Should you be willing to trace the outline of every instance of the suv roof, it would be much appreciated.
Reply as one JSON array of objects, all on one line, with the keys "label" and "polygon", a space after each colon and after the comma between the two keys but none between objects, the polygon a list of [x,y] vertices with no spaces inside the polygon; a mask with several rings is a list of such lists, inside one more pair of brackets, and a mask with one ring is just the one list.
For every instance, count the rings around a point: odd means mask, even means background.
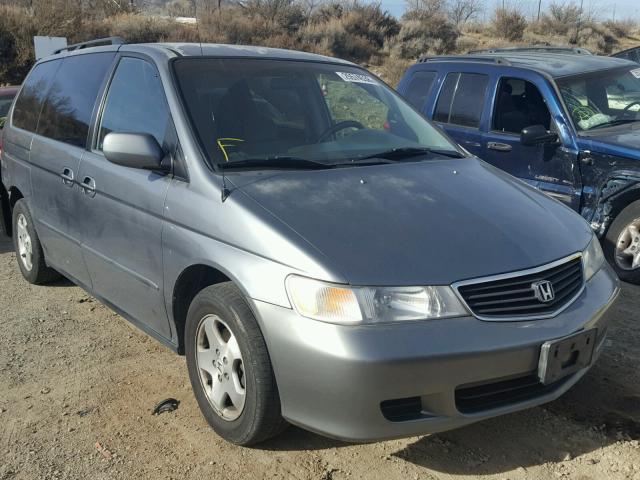
[{"label": "suv roof", "polygon": [[118,37],[110,37],[105,39],[99,39],[72,45],[54,52],[54,56],[64,56],[82,53],[111,51],[150,52],[163,54],[169,57],[196,56],[261,58],[338,63],[355,65],[351,62],[322,55],[299,51],[257,46],[198,43],[152,43],[126,44]]},{"label": "suv roof", "polygon": [[504,51],[497,53],[486,53],[469,55],[423,57],[419,62],[470,62],[491,63],[530,69],[545,73],[553,77],[559,77],[602,70],[625,66],[634,65],[634,62],[618,58],[593,55],[583,55],[571,53],[543,52]]}]

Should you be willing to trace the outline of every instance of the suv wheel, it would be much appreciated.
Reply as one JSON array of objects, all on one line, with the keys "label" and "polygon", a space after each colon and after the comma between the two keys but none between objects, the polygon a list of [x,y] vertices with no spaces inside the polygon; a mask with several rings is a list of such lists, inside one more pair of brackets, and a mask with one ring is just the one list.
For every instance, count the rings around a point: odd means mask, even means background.
[{"label": "suv wheel", "polygon": [[47,266],[45,259],[43,250],[33,225],[33,221],[25,200],[21,199],[16,202],[13,209],[12,225],[14,248],[18,261],[19,267],[24,278],[31,284],[45,284],[57,279],[61,276],[54,270]]},{"label": "suv wheel", "polygon": [[265,440],[281,432],[287,426],[281,415],[280,399],[265,341],[254,317],[241,292],[230,281],[205,288],[194,299],[188,311],[185,338],[185,351],[190,380],[200,408],[207,421],[222,438],[239,445],[251,445]]},{"label": "suv wheel", "polygon": [[604,251],[607,258],[620,278],[625,281],[636,284],[640,284],[640,199],[630,204],[622,210],[614,220],[608,230],[604,244]]}]

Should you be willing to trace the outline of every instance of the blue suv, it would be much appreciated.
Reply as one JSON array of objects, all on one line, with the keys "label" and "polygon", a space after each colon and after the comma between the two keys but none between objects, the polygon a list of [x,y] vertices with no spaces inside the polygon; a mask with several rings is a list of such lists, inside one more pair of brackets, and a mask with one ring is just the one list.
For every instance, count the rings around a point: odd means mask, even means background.
[{"label": "blue suv", "polygon": [[399,92],[419,111],[438,125],[468,151],[536,187],[581,213],[601,239],[607,258],[622,279],[634,283],[640,283],[640,66],[624,59],[561,52],[523,51],[514,50],[456,56],[425,57],[407,70],[398,87]]}]

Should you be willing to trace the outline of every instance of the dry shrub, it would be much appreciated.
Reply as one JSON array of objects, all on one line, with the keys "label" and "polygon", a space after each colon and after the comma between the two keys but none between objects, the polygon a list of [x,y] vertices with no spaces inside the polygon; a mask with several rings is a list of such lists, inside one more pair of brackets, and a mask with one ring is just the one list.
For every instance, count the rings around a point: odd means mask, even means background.
[{"label": "dry shrub", "polygon": [[338,18],[334,18],[324,23],[318,24],[311,24],[304,28],[300,33],[300,42],[304,49],[336,56],[358,62],[367,62],[376,50],[376,47],[365,37],[349,33],[344,22]]},{"label": "dry shrub", "polygon": [[397,86],[405,71],[413,62],[412,60],[397,58],[398,57],[388,56],[380,66],[371,68],[373,72],[382,78],[385,82],[393,87]]},{"label": "dry shrub", "polygon": [[31,66],[34,53],[33,50],[32,37],[36,31],[35,27],[24,10],[22,9],[10,6],[0,6],[0,59],[0,83],[8,83],[10,84],[19,83],[26,74]]},{"label": "dry shrub", "polygon": [[190,0],[170,0],[166,5],[166,10],[168,15],[172,17],[196,17],[196,6],[194,2]]},{"label": "dry shrub", "polygon": [[469,21],[461,26],[461,31],[464,33],[481,34],[486,33],[487,28],[486,24],[478,21]]},{"label": "dry shrub", "polygon": [[273,34],[283,33],[273,24],[269,23],[265,20],[259,20],[244,14],[239,7],[229,7],[202,17],[199,29],[202,41],[209,42],[236,44],[258,44]]},{"label": "dry shrub", "polygon": [[535,33],[541,35],[566,36],[571,32],[575,32],[575,29],[580,17],[581,10],[576,4],[570,3],[560,3],[554,2],[549,5],[548,11],[541,15],[540,20],[531,24],[530,29]]},{"label": "dry shrub", "polygon": [[525,18],[517,9],[511,8],[498,8],[495,12],[492,21],[493,32],[495,36],[511,41],[518,41],[522,39],[527,23]]},{"label": "dry shrub", "polygon": [[613,52],[614,48],[618,45],[618,41],[614,33],[603,25],[592,23],[587,23],[589,24],[582,25],[577,36],[573,33],[570,37],[573,43],[587,48],[596,53],[605,54],[609,54]]},{"label": "dry shrub", "polygon": [[363,4],[357,1],[348,3],[330,2],[319,7],[311,16],[308,24],[301,31],[301,41],[303,48],[344,57],[356,61],[365,62],[369,61],[370,57],[382,48],[386,39],[397,34],[400,30],[400,23],[386,11],[382,10],[379,4]]},{"label": "dry shrub", "polygon": [[428,18],[405,20],[402,24],[399,34],[388,41],[387,48],[390,54],[405,59],[416,59],[423,55],[430,54],[445,54],[455,51],[456,45],[456,41],[459,35],[457,30],[444,16],[436,15]]},{"label": "dry shrub", "polygon": [[460,53],[466,53],[472,50],[478,49],[480,45],[479,39],[475,37],[465,35],[461,35],[457,40],[456,45],[456,51]]},{"label": "dry shrub", "polygon": [[603,26],[612,32],[616,37],[621,38],[630,38],[634,32],[637,27],[637,23],[631,19],[619,21],[613,21],[609,20],[603,23]]},{"label": "dry shrub", "polygon": [[180,27],[174,21],[158,18],[139,15],[118,15],[109,18],[106,22],[109,34],[113,36],[119,36],[131,43],[145,43],[163,41],[167,40],[170,36],[175,34],[175,30]]}]

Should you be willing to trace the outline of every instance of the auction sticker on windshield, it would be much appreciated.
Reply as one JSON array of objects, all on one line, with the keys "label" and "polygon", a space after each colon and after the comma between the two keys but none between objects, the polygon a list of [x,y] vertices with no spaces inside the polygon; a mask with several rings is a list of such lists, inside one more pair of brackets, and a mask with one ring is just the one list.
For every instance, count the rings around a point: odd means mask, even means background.
[{"label": "auction sticker on windshield", "polygon": [[634,77],[639,78],[640,78],[640,68],[637,68],[630,71],[630,72]]},{"label": "auction sticker on windshield", "polygon": [[370,84],[377,85],[378,83],[374,78],[370,76],[365,74],[361,74],[342,72],[336,72],[337,75],[344,80],[350,82]]}]

